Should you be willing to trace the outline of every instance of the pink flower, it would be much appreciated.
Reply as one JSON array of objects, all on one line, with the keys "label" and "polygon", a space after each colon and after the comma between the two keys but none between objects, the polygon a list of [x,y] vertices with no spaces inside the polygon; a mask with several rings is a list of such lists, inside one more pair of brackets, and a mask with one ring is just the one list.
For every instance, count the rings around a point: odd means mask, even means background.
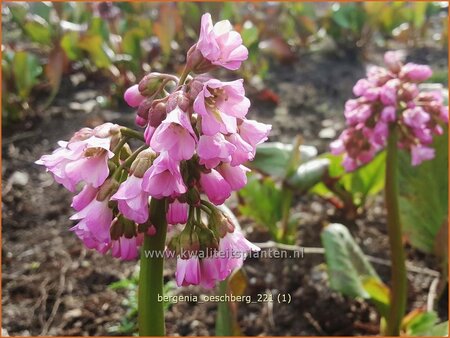
[{"label": "pink flower", "polygon": [[345,152],[345,146],[341,136],[339,139],[335,140],[330,143],[330,150],[331,154],[335,155],[339,155]]},{"label": "pink flower", "polygon": [[188,259],[177,258],[177,265],[175,274],[176,278],[176,282],[178,286],[197,285],[200,283],[201,279],[200,262],[198,256],[192,256]]},{"label": "pink flower", "polygon": [[224,82],[214,79],[210,79],[204,83],[203,88],[194,100],[194,111],[202,117],[202,132],[203,134],[212,136],[219,132],[226,134],[229,133],[235,133],[237,130],[237,118],[244,118],[247,113],[250,106],[250,101],[245,96],[245,91],[243,85],[243,80],[239,80],[228,82]]},{"label": "pink flower", "polygon": [[393,79],[386,82],[386,84],[381,87],[380,94],[380,98],[383,104],[389,106],[394,106],[396,105],[397,97],[397,93],[399,85],[399,80],[397,79]]},{"label": "pink flower", "polygon": [[[220,239],[219,245],[220,259],[220,263],[219,276],[220,280],[224,279],[231,274],[232,271],[241,267],[247,255],[252,251],[260,251],[260,248],[256,246],[247,240],[239,229],[235,228],[232,233],[228,232],[224,237]],[[223,260],[222,257],[226,257]]]},{"label": "pink flower", "polygon": [[218,133],[213,136],[203,135],[201,136],[198,144],[197,153],[200,159],[200,164],[204,165],[209,169],[215,168],[220,162],[230,162],[232,154],[236,151],[236,146],[226,140],[222,133]]},{"label": "pink flower", "polygon": [[413,166],[416,166],[422,163],[423,161],[433,159],[435,155],[435,150],[432,148],[424,146],[419,145],[411,147],[412,163]]},{"label": "pink flower", "polygon": [[148,192],[150,196],[160,199],[161,198],[171,196],[177,196],[186,192],[186,187],[181,176],[179,165],[179,163],[170,158],[167,152],[162,152],[153,163],[149,170],[148,169],[143,178],[142,187],[144,191]]},{"label": "pink flower", "polygon": [[358,80],[356,84],[354,85],[353,90],[353,94],[356,96],[362,96],[368,89],[373,87],[373,83],[372,85],[368,80],[363,78],[363,79]]},{"label": "pink flower", "polygon": [[155,151],[159,152],[166,151],[173,160],[177,161],[190,159],[194,153],[197,138],[186,113],[177,107],[167,115],[167,117],[156,129],[150,141],[150,145]]},{"label": "pink flower", "polygon": [[203,56],[213,64],[232,70],[237,70],[243,61],[247,59],[248,55],[248,50],[242,43],[242,39],[239,33],[232,30],[232,26],[228,20],[219,21],[213,27],[211,16],[209,13],[205,13],[202,17],[201,22],[201,27],[199,39],[196,46]]},{"label": "pink flower", "polygon": [[249,160],[253,160],[256,151],[255,147],[251,145],[244,141],[238,133],[227,136],[227,140],[234,145],[236,149],[232,155],[231,165],[236,166],[244,163]]},{"label": "pink flower", "polygon": [[201,173],[200,180],[200,184],[206,194],[211,202],[217,205],[223,204],[227,198],[229,198],[231,194],[231,188],[227,181],[215,170],[213,168],[210,173]]},{"label": "pink flower", "polygon": [[412,81],[423,81],[428,79],[432,75],[432,71],[430,67],[426,65],[420,65],[412,63],[408,63],[402,67],[400,75],[402,77],[404,77]]},{"label": "pink flower", "polygon": [[51,172],[58,183],[62,184],[69,190],[73,192],[79,182],[83,181],[91,185],[96,188],[103,184],[109,174],[108,161],[114,154],[109,150],[111,145],[111,137],[107,137],[103,138],[95,136],[91,136],[86,139],[76,140],[68,142],[60,141],[58,143],[60,147],[49,155],[44,155],[35,163],[46,166],[47,170]]},{"label": "pink flower", "polygon": [[71,228],[85,243],[88,247],[92,246],[92,242],[98,243],[97,249],[101,248],[110,243],[110,227],[113,217],[112,211],[108,206],[108,199],[100,201],[94,198],[89,204],[69,218],[72,220],[80,220],[78,224]]},{"label": "pink flower", "polygon": [[236,191],[244,187],[247,183],[247,177],[246,173],[251,170],[242,165],[236,166],[233,167],[226,163],[222,163],[217,169],[220,174],[227,182],[230,186],[232,190]]},{"label": "pink flower", "polygon": [[395,107],[391,106],[387,106],[383,108],[380,115],[381,120],[385,122],[394,122],[396,119],[396,111]]},{"label": "pink flower", "polygon": [[416,107],[412,109],[408,109],[403,112],[403,119],[406,125],[407,125],[414,128],[423,128],[426,123],[430,120],[430,116],[423,109],[419,107]]},{"label": "pink flower", "polygon": [[155,131],[155,128],[149,125],[147,125],[146,130],[145,128],[144,135],[145,143],[148,145],[150,145],[151,140]]},{"label": "pink flower", "polygon": [[85,185],[81,191],[78,195],[74,196],[71,206],[77,211],[79,211],[83,209],[96,197],[98,190],[97,188],[92,187],[92,185]]},{"label": "pink flower", "polygon": [[350,125],[354,125],[360,123],[364,123],[372,114],[372,110],[370,105],[366,104],[360,104],[356,109],[348,111],[346,110],[344,113],[346,119],[348,124]]},{"label": "pink flower", "polygon": [[111,253],[113,257],[119,258],[123,260],[132,260],[138,258],[139,248],[142,244],[143,240],[143,235],[139,234],[137,237],[127,238],[123,236],[116,240],[112,241],[111,249]]},{"label": "pink flower", "polygon": [[384,54],[384,61],[390,71],[397,73],[401,68],[403,59],[404,59],[404,53],[400,51],[389,51]]},{"label": "pink flower", "polygon": [[118,200],[118,210],[127,218],[134,221],[139,224],[145,223],[148,219],[149,215],[148,206],[149,194],[142,190],[142,185],[143,179],[132,175],[127,178],[127,180],[121,184],[118,190],[111,198],[111,200]]},{"label": "pink flower", "polygon": [[260,144],[267,140],[269,132],[271,131],[272,126],[267,124],[261,123],[254,120],[243,119],[241,124],[239,126],[239,133],[242,139],[252,146],[255,147]]},{"label": "pink flower", "polygon": [[168,208],[167,215],[167,222],[172,225],[181,224],[185,224],[187,221],[188,217],[189,205],[186,203],[182,203],[175,199],[172,203],[170,203]]}]

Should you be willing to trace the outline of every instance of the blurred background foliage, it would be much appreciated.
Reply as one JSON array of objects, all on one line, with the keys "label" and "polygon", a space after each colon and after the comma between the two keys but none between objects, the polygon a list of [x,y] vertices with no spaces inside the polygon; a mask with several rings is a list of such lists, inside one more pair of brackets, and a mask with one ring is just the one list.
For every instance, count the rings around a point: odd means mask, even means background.
[{"label": "blurred background foliage", "polygon": [[43,114],[61,89],[61,85],[67,78],[75,86],[86,81],[94,81],[102,95],[98,97],[99,104],[115,107],[120,104],[123,90],[149,71],[177,71],[184,61],[186,51],[197,40],[201,14],[210,11],[215,19],[230,19],[241,34],[245,44],[250,49],[250,62],[246,62],[239,72],[254,87],[260,86],[272,62],[291,63],[302,53],[333,49],[337,56],[365,58],[372,47],[393,48],[417,47],[440,44],[445,48],[448,38],[448,28],[447,3],[415,2],[317,3],[226,3],[195,3],[187,2],[169,3],[133,3],[121,2],[105,3],[67,2],[63,3],[43,2],[30,3],[20,2],[2,2],[3,33],[2,38],[3,123],[8,123]]}]

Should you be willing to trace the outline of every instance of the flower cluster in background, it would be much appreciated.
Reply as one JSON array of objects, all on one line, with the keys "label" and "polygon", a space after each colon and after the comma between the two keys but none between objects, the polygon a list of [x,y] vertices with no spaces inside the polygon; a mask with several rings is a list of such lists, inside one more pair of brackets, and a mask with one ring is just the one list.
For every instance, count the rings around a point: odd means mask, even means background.
[{"label": "flower cluster in background", "polygon": [[373,66],[368,70],[367,77],[358,81],[353,88],[353,93],[358,98],[348,100],[345,105],[345,114],[347,126],[338,139],[330,145],[331,151],[334,155],[344,154],[343,165],[347,171],[351,171],[371,161],[377,153],[386,147],[390,128],[399,128],[399,147],[411,152],[412,165],[418,165],[422,162],[434,158],[434,149],[430,146],[433,140],[433,135],[441,135],[443,132],[442,123],[448,123],[448,106],[444,105],[441,91],[426,92],[421,90],[419,84],[429,78],[433,74],[429,66],[403,62],[401,52],[386,52],[384,59],[387,68]]},{"label": "flower cluster in background", "polygon": [[[176,278],[178,285],[200,284],[206,287],[213,287],[216,281],[225,279],[233,270],[241,265],[248,251],[259,249],[246,240],[241,232],[217,206],[225,202],[232,192],[246,186],[248,169],[243,165],[254,158],[256,146],[267,139],[271,126],[246,118],[251,102],[246,98],[242,80],[223,82],[204,73],[219,67],[236,70],[247,57],[248,52],[240,36],[226,20],[213,25],[209,13],[202,16],[199,41],[189,50],[185,69],[180,78],[169,74],[151,73],[125,92],[124,98],[130,106],[137,108],[136,124],[145,129],[144,133],[108,123],[93,129],[85,128],[76,133],[69,142],[59,142],[60,147],[50,155],[44,155],[37,163],[45,166],[54,176],[56,181],[74,193],[80,183],[84,183],[82,190],[74,197],[72,205],[76,212],[70,219],[79,221],[72,229],[87,247],[103,253],[110,251],[115,258],[132,259],[137,257],[145,234],[154,235],[157,230],[151,223],[149,204],[151,199],[165,199],[167,221],[170,225],[167,251],[178,256]],[[132,152],[128,143],[133,137],[146,143]]]}]

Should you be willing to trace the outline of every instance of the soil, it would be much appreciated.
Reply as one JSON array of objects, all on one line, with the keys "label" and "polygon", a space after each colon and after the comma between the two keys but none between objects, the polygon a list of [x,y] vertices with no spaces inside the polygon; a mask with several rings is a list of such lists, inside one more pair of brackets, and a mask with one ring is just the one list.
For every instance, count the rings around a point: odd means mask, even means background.
[{"label": "soil", "polygon": [[[128,310],[124,303],[129,295],[126,291],[109,289],[109,284],[134,275],[137,262],[124,262],[85,249],[79,240],[68,229],[72,226],[71,194],[54,182],[50,175],[33,162],[42,155],[53,151],[58,140],[68,139],[73,132],[86,125],[93,126],[108,120],[124,125],[133,125],[134,113],[99,109],[95,101],[100,92],[94,83],[86,82],[74,87],[67,83],[45,115],[19,124],[3,127],[2,154],[3,217],[2,238],[2,327],[11,335],[111,335]],[[350,299],[330,290],[324,265],[324,257],[319,254],[308,254],[301,259],[278,260],[257,258],[249,258],[244,265],[249,284],[245,292],[255,300],[258,294],[290,294],[292,303],[238,303],[238,322],[243,335],[373,335],[379,332],[379,317],[373,306],[364,301]],[[345,58],[338,58],[332,52],[300,55],[294,65],[273,64],[265,83],[278,97],[278,102],[265,100],[261,94],[249,88],[253,105],[249,116],[274,125],[270,140],[289,142],[299,133],[306,143],[318,147],[320,152],[326,151],[328,143],[344,128],[342,109],[345,99],[351,96],[352,85],[364,74],[366,62]],[[171,335],[214,335],[216,304],[182,302],[169,306],[166,317],[167,333]],[[347,225],[365,253],[374,257],[387,259],[389,255],[382,198],[377,196],[371,203],[366,217]],[[316,197],[306,195],[299,198],[294,209],[302,215],[298,228],[297,244],[307,247],[321,247],[320,232],[325,224],[336,217],[334,208]],[[408,276],[409,286],[409,308],[424,307],[433,277],[424,273],[409,272]],[[407,247],[408,259],[413,266],[439,270],[439,260]],[[251,241],[260,242],[270,240],[269,235],[261,227],[240,216],[243,228]],[[409,55],[423,57],[434,66],[447,69],[447,55],[437,50],[415,51]],[[175,294],[196,295],[212,293],[199,287],[175,289]],[[448,320],[447,299],[444,295],[439,303],[439,314],[442,320]],[[375,263],[376,270],[385,282],[389,283],[389,267]],[[174,263],[166,265],[165,280],[173,280]],[[375,60],[380,60],[382,53],[374,53]]]}]

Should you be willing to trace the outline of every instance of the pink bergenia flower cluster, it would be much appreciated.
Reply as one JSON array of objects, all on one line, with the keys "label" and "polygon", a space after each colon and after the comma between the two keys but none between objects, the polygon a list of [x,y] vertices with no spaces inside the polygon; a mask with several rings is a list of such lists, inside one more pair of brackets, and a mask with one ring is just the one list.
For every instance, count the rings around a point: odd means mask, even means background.
[{"label": "pink bergenia flower cluster", "polygon": [[429,66],[411,63],[403,64],[401,52],[386,52],[384,59],[387,68],[375,66],[368,69],[367,76],[356,83],[353,89],[353,94],[358,98],[348,100],[345,105],[345,114],[347,126],[338,139],[330,144],[331,152],[336,155],[344,154],[343,165],[347,171],[351,171],[371,161],[377,153],[386,147],[390,128],[399,128],[399,147],[411,152],[412,165],[416,166],[424,161],[434,158],[434,149],[430,146],[433,140],[433,135],[441,135],[443,131],[442,125],[448,123],[448,106],[444,105],[441,91],[426,92],[421,90],[419,84],[429,78],[433,74]]},{"label": "pink bergenia flower cluster", "polygon": [[[150,73],[124,93],[124,99],[132,107],[137,108],[136,124],[145,129],[143,133],[108,123],[93,129],[83,128],[68,142],[59,142],[60,147],[50,155],[45,155],[36,163],[45,165],[57,181],[73,192],[83,183],[82,190],[74,197],[72,205],[76,212],[70,219],[79,221],[72,229],[85,245],[102,253],[111,252],[114,257],[133,260],[137,257],[145,234],[153,235],[158,231],[152,223],[149,209],[150,199],[164,199],[166,203],[166,217],[169,228],[167,252],[178,256],[176,279],[178,285],[200,284],[206,287],[213,287],[216,281],[223,280],[235,269],[241,266],[248,253],[259,249],[245,239],[242,233],[216,206],[223,204],[232,193],[246,185],[248,168],[244,164],[254,158],[257,145],[266,140],[271,126],[246,118],[251,103],[246,96],[242,80],[223,82],[204,73],[219,67],[235,70],[246,59],[248,53],[239,34],[233,30],[228,20],[213,25],[209,14],[205,14],[202,19],[199,41],[189,50],[185,69],[180,78],[170,74]],[[132,153],[128,142],[129,138],[138,138],[146,143]],[[167,90],[166,85],[176,83]]]}]

